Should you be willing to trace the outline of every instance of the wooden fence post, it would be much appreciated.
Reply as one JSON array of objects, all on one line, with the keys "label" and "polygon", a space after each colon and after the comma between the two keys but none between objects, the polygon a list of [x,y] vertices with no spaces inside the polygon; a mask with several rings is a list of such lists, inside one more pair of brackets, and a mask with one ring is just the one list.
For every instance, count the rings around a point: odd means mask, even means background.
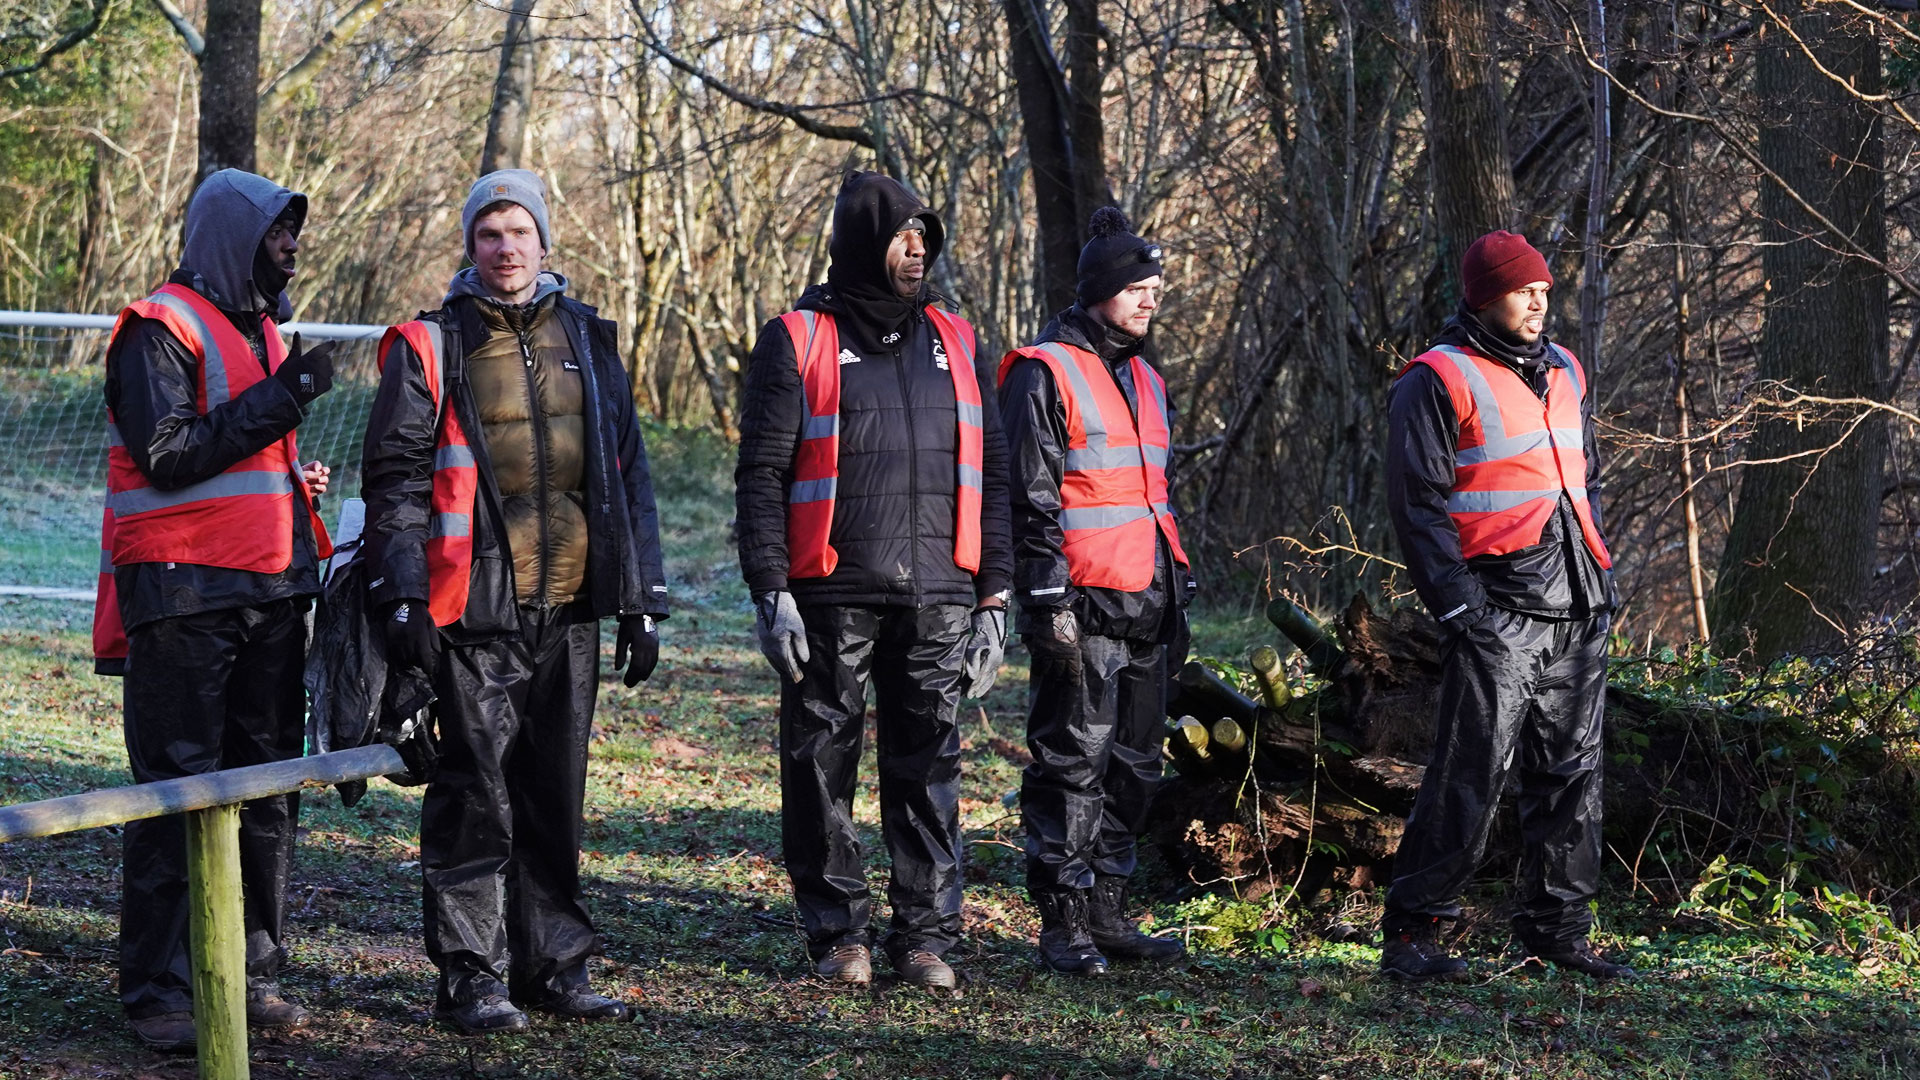
[{"label": "wooden fence post", "polygon": [[191,811],[187,816],[189,923],[193,1000],[199,1072],[201,1080],[247,1080],[250,1074],[245,1008],[246,978],[238,831],[240,806],[232,804]]}]

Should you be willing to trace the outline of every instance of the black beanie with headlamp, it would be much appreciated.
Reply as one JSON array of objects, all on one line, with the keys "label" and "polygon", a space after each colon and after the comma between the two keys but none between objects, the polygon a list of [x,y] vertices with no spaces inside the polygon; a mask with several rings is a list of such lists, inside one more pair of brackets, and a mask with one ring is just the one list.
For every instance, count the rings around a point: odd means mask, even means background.
[{"label": "black beanie with headlamp", "polygon": [[1109,206],[1096,209],[1089,222],[1090,240],[1083,249],[1077,264],[1077,300],[1083,308],[1104,302],[1135,282],[1162,274],[1161,248],[1132,233],[1129,221],[1119,209]]}]

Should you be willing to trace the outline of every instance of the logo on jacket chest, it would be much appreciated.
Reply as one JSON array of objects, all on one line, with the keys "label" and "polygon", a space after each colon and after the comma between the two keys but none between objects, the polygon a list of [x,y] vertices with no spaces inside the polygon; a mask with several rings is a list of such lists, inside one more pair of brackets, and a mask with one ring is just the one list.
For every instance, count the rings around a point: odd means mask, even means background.
[{"label": "logo on jacket chest", "polygon": [[946,371],[950,370],[948,357],[940,337],[935,334],[932,347],[934,363],[939,370]]},{"label": "logo on jacket chest", "polygon": [[838,363],[842,366],[861,362],[861,357],[850,350],[850,349],[842,347],[838,356]]}]

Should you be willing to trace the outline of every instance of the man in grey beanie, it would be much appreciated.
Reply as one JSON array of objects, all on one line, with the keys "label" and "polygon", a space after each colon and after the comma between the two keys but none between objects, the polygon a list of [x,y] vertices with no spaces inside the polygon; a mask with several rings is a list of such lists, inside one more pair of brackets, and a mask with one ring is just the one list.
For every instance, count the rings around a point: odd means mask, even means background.
[{"label": "man in grey beanie", "polygon": [[527,1008],[578,1020],[623,1020],[625,1004],[589,990],[585,960],[602,949],[579,892],[579,862],[588,744],[598,681],[600,618],[619,620],[614,662],[629,688],[650,676],[658,656],[657,621],[667,617],[666,587],[648,462],[613,324],[566,294],[567,279],[543,268],[551,244],[544,185],[532,172],[504,169],[476,181],[461,212],[464,246],[473,264],[455,275],[441,308],[388,331],[363,454],[371,602],[381,612],[389,663],[431,678],[440,741],[437,768],[423,798],[421,836],[425,948],[440,972],[435,1014],[468,1035],[525,1031]]}]

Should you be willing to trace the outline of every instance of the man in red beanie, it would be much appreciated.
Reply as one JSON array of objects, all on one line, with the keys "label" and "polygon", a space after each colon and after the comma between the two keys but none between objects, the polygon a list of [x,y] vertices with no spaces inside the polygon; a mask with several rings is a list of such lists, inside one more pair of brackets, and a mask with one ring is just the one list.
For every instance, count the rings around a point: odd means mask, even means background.
[{"label": "man in red beanie", "polygon": [[1548,340],[1543,328],[1552,276],[1543,257],[1522,236],[1500,230],[1477,239],[1462,260],[1463,305],[1430,348],[1406,366],[1391,392],[1387,477],[1390,510],[1415,587],[1441,625],[1443,670],[1431,757],[1399,850],[1382,921],[1382,972],[1404,980],[1460,979],[1469,965],[1440,945],[1443,930],[1461,915],[1457,899],[1480,860],[1508,773],[1517,765],[1523,853],[1514,913],[1515,935],[1530,956],[1601,978],[1629,977],[1633,970],[1595,954],[1587,938],[1600,875],[1602,724],[1609,614],[1615,601],[1608,553],[1595,510],[1599,474],[1586,374],[1570,352]]}]

